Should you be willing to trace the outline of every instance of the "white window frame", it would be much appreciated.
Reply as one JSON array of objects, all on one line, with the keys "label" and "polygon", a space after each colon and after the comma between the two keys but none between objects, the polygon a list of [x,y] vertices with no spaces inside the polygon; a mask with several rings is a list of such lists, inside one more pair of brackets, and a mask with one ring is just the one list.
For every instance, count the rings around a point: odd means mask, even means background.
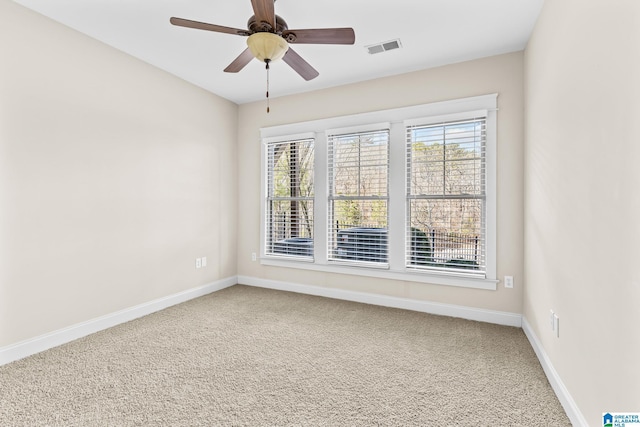
[{"label": "white window frame", "polygon": [[[270,127],[260,129],[262,141],[261,232],[261,248],[260,261],[262,265],[355,275],[480,289],[495,290],[497,282],[496,260],[497,162],[497,93],[480,96],[373,112]],[[486,113],[486,225],[486,273],[484,277],[456,272],[416,271],[405,266],[406,178],[406,151],[405,124],[418,120],[431,119],[439,116],[451,118],[466,117],[479,112]],[[371,126],[379,126],[380,123],[389,123],[390,134],[389,155],[389,213],[388,234],[389,256],[388,269],[372,268],[332,263],[327,258],[328,173],[327,156],[327,133],[340,129],[353,129]],[[291,260],[265,255],[265,202],[266,184],[265,180],[266,154],[265,143],[271,141],[284,141],[298,138],[302,139],[315,138],[314,187],[314,260]]]},{"label": "white window frame", "polygon": [[[390,131],[390,123],[386,122],[360,126],[336,129],[330,129],[324,132],[327,145],[327,149],[325,151],[327,155],[327,166],[325,170],[327,173],[327,211],[326,216],[328,221],[327,226],[326,243],[329,243],[329,227],[332,226],[330,217],[331,191],[331,181],[330,172],[333,166],[330,163],[330,157],[329,153],[331,137],[349,134],[361,134],[375,132]],[[328,255],[333,248],[328,247],[327,257],[329,263],[335,264],[355,266],[365,266],[369,268],[379,268],[389,269],[389,262],[379,262],[353,261],[341,260],[336,258],[332,258]],[[369,200],[384,200],[387,204],[387,224],[388,222],[389,200],[389,187],[387,182],[386,196],[371,197]],[[389,134],[389,139],[387,143],[387,155],[389,158],[389,149],[391,140]],[[389,175],[389,166],[387,162],[387,175]]]},{"label": "white window frame", "polygon": [[[264,243],[262,251],[266,256],[278,257],[313,262],[313,254],[310,256],[295,254],[278,253],[274,251],[266,252],[270,242],[266,236],[267,232],[273,225],[273,214],[268,206],[270,201],[275,199],[270,194],[270,184],[273,178],[269,165],[271,162],[269,155],[270,147],[279,144],[287,144],[303,142],[311,142],[315,151],[315,141],[311,134],[307,134],[305,139],[302,135],[297,135],[284,139],[265,139],[263,142],[263,153],[265,157],[265,165],[263,177],[265,181],[264,189],[265,194],[262,219],[264,223],[262,228],[265,230],[264,239]],[[294,199],[288,197],[283,200],[301,200],[310,199],[315,201],[315,193],[312,197],[298,197]]]},{"label": "white window frame", "polygon": [[[423,126],[447,124],[475,119],[483,119],[485,123],[485,133],[488,126],[487,121],[488,110],[480,110],[469,112],[421,118],[404,121],[404,126],[405,130],[414,126]],[[483,222],[483,237],[480,242],[486,247],[486,241],[488,233],[488,228],[485,223],[488,212],[487,192],[485,192],[483,200],[485,207],[485,211],[482,218]],[[487,157],[488,142],[485,138],[484,156],[485,186],[486,191],[488,183],[486,176],[488,172]],[[410,194],[410,184],[407,177],[405,191],[407,207],[408,211],[408,205],[411,198]],[[469,271],[468,275],[482,275],[484,278],[488,276],[487,272],[488,266],[484,265],[484,271],[477,273],[473,271]],[[416,266],[411,266],[407,265],[407,269],[414,270],[428,270],[428,268],[423,268]],[[407,219],[405,223],[405,233],[408,234],[409,220],[409,214],[407,211]],[[442,270],[438,274],[451,274],[448,270]],[[408,150],[408,141],[405,136],[405,149]],[[467,274],[461,271],[457,271],[452,274]],[[408,172],[408,164],[406,164],[405,174]],[[405,250],[408,255],[408,245],[407,244]],[[414,200],[420,199],[420,197],[416,197]],[[405,256],[405,262],[407,261]]]}]

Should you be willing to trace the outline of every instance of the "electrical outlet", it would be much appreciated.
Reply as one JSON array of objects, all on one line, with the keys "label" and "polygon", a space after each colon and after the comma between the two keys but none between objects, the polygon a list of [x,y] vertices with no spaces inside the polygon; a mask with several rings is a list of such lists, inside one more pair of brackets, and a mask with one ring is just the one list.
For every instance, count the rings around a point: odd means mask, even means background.
[{"label": "electrical outlet", "polygon": [[504,284],[505,288],[513,288],[514,284],[514,281],[513,276],[505,276],[504,280]]},{"label": "electrical outlet", "polygon": [[257,259],[257,255],[254,251],[251,256],[251,260],[254,261],[258,260]]},{"label": "electrical outlet", "polygon": [[202,267],[206,267],[207,265],[207,259],[206,257],[202,257],[201,260],[201,265]]},{"label": "electrical outlet", "polygon": [[202,266],[202,259],[200,258],[196,258],[195,263],[195,265],[196,269],[200,269]]},{"label": "electrical outlet", "polygon": [[555,332],[555,318],[556,316],[553,310],[550,310],[549,319],[549,324],[551,331]]},{"label": "electrical outlet", "polygon": [[554,313],[553,316],[553,321],[554,325],[553,326],[555,333],[556,337],[560,338],[559,337],[559,319],[558,315]]}]

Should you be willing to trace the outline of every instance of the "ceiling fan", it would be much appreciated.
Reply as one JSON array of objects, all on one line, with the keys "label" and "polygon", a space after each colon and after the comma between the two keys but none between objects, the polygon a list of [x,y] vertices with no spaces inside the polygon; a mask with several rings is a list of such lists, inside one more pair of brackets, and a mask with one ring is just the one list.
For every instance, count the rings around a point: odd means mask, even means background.
[{"label": "ceiling fan", "polygon": [[297,29],[290,30],[285,20],[275,14],[274,0],[251,0],[254,15],[249,19],[246,30],[205,23],[174,17],[169,19],[172,25],[248,37],[247,42],[248,47],[223,71],[234,73],[239,72],[254,58],[266,63],[267,71],[269,68],[269,63],[281,58],[307,81],[319,76],[319,72],[315,69],[291,48],[288,44],[355,44],[355,34],[352,28]]}]

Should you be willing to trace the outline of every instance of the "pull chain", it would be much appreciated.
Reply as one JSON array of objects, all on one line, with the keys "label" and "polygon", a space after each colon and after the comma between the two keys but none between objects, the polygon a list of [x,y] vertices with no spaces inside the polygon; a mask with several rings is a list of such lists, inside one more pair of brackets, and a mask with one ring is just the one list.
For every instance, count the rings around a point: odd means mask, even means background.
[{"label": "pull chain", "polygon": [[267,104],[267,113],[271,112],[270,111],[269,89],[269,74],[270,66],[269,68],[270,59],[265,59],[267,74],[267,88],[266,92]]}]

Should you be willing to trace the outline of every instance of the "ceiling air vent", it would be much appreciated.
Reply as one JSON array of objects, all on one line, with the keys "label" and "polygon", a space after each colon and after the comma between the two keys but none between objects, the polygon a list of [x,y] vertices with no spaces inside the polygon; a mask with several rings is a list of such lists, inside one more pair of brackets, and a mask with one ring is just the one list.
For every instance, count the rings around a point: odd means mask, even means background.
[{"label": "ceiling air vent", "polygon": [[391,50],[401,48],[401,43],[399,39],[395,39],[397,40],[393,40],[373,45],[365,46],[369,54],[375,54]]}]

